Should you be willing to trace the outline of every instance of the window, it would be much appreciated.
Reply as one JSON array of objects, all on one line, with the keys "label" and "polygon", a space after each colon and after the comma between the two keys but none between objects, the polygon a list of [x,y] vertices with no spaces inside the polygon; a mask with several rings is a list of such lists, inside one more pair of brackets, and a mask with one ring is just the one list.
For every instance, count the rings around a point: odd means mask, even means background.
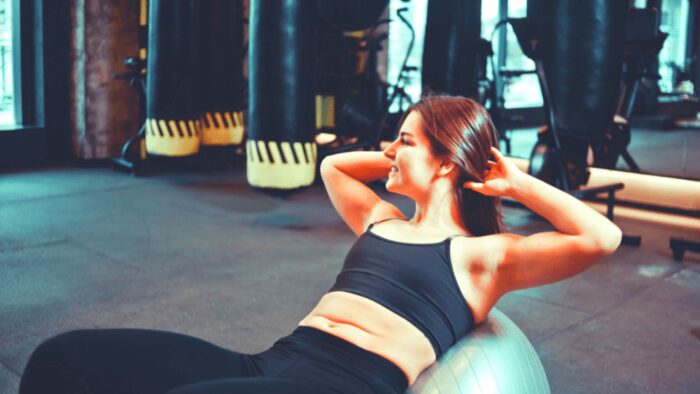
[{"label": "window", "polygon": [[[535,66],[533,61],[523,54],[516,37],[510,25],[503,25],[494,33],[494,28],[499,21],[507,17],[514,18],[521,18],[526,16],[527,10],[527,0],[500,0],[500,2],[482,2],[482,37],[488,40],[492,40],[492,45],[494,52],[494,60],[500,64],[499,69],[518,70],[534,70]],[[504,79],[503,93],[505,109],[541,107],[543,103],[538,80],[536,74],[525,74],[518,76],[511,77]],[[507,11],[505,15],[501,12],[505,5]],[[505,37],[505,46],[499,42]],[[505,36],[501,33],[501,29],[505,29]],[[489,70],[491,78],[494,70]],[[500,55],[500,51],[505,52]]]},{"label": "window", "polygon": [[[415,71],[408,72],[402,84],[407,95],[413,103],[419,100],[422,92],[422,61],[428,0],[417,0],[407,3],[397,0],[391,0],[389,4],[389,17],[391,21],[389,26],[387,82],[391,86],[395,85],[408,50],[411,39],[410,29],[397,17],[397,10],[401,8],[409,8],[403,14],[412,26],[415,33],[415,41],[407,61],[406,65],[410,67],[416,67]],[[411,104],[405,99],[400,110],[398,97],[388,111],[393,112],[399,112],[404,110]],[[388,94],[390,98],[393,90],[389,88]]]},{"label": "window", "polygon": [[0,0],[0,127],[14,126],[16,122],[15,109],[16,96],[15,91],[15,78],[14,67],[16,52],[14,48],[16,26],[13,10],[13,0]]},{"label": "window", "polygon": [[[42,0],[0,0],[0,43],[2,47],[0,63],[0,167],[19,167],[43,162],[50,158],[61,159],[70,157],[70,108],[69,91],[70,61],[68,56],[70,45],[70,2]],[[44,67],[44,59],[48,60],[49,67]]]},{"label": "window", "polygon": [[661,20],[659,30],[669,34],[659,55],[659,74],[661,78],[659,81],[660,90],[665,93],[674,92],[677,74],[684,71],[688,65],[686,57],[686,45],[689,11],[689,0],[663,0],[661,6]]},{"label": "window", "polygon": [[[389,4],[389,16],[392,21],[389,26],[387,82],[391,85],[395,84],[410,42],[410,32],[397,16],[396,11],[400,8],[407,7],[408,11],[403,13],[412,25],[416,35],[413,47],[407,62],[408,66],[417,67],[417,70],[409,73],[404,85],[407,94],[414,102],[420,98],[422,86],[421,75],[421,70],[423,46],[427,13],[427,0],[415,0],[408,3],[398,0],[391,0]],[[527,6],[527,0],[501,0],[499,1],[483,1],[481,15],[481,36],[488,40],[493,39],[492,46],[494,50],[494,60],[499,59],[499,41],[501,36],[498,32],[491,37],[495,24],[506,16],[517,18],[526,16]],[[510,78],[504,81],[505,108],[526,108],[541,107],[543,103],[541,96],[539,83],[535,74],[527,74]],[[505,61],[501,68],[520,70],[535,70],[534,62],[523,54],[516,38],[511,28],[507,25],[505,52],[502,57]],[[398,99],[390,109],[391,113],[399,110]],[[501,15],[499,8],[507,5],[507,15]],[[493,77],[493,71],[488,67],[489,78]]]}]

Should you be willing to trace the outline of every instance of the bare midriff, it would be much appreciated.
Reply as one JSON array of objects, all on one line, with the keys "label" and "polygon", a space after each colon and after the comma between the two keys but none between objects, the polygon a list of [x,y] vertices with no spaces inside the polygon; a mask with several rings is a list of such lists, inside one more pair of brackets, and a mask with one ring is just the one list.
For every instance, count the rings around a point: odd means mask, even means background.
[{"label": "bare midriff", "polygon": [[422,371],[434,362],[436,358],[433,348],[430,342],[421,331],[408,321],[385,307],[365,297],[342,291],[335,291],[325,294],[316,306],[305,318],[300,321],[299,325],[312,327],[323,331],[350,342],[359,347],[381,356],[390,361],[403,371],[410,385]]}]

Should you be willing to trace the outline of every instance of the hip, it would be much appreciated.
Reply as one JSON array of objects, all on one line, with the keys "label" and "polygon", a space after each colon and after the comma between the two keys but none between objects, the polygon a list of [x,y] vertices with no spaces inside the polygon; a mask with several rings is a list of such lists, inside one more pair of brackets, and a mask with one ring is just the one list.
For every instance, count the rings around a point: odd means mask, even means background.
[{"label": "hip", "polygon": [[401,369],[411,385],[421,372],[435,361],[436,357],[430,342],[421,331],[407,320],[381,305],[371,300],[356,294],[338,291],[326,294],[317,305],[299,324],[303,326],[309,326],[345,340],[361,348],[378,355],[390,361]]},{"label": "hip", "polygon": [[262,375],[302,381],[307,384],[323,387],[330,392],[365,393],[403,393],[408,386],[408,382],[402,370],[387,359],[359,347],[343,339],[315,328],[306,326],[299,326],[291,334],[276,341],[270,349],[251,356]]}]

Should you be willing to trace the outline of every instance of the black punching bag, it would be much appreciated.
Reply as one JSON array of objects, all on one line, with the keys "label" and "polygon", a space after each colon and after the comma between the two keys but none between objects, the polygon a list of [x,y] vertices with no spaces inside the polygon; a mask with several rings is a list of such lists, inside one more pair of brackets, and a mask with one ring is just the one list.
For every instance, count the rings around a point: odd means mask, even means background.
[{"label": "black punching bag", "polygon": [[570,160],[584,167],[589,143],[600,140],[607,127],[613,122],[621,78],[622,58],[625,37],[628,0],[549,0],[543,2],[541,11],[548,21],[545,28],[548,36],[544,39],[545,47],[543,60],[558,132],[564,154]]},{"label": "black punching bag", "polygon": [[423,64],[422,77],[424,90],[476,98],[478,94],[478,55],[481,25],[481,0],[441,0],[437,1],[429,1],[428,5],[423,55]]},{"label": "black punching bag", "polygon": [[388,0],[316,0],[316,12],[318,20],[322,24],[331,25],[343,31],[356,31],[370,28],[379,18],[386,8],[389,2]]},{"label": "black punching bag", "polygon": [[202,146],[220,146],[241,145],[244,135],[243,112],[244,83],[242,70],[243,66],[243,0],[201,0],[199,44],[200,58],[200,137]]},{"label": "black punching bag", "polygon": [[187,156],[197,153],[199,149],[198,119],[199,115],[197,87],[198,83],[197,25],[199,4],[198,0],[150,0],[147,64],[147,93],[146,148],[148,153],[165,156]]},{"label": "black punching bag", "polygon": [[246,145],[248,182],[253,187],[274,190],[293,190],[313,184],[316,169],[317,149],[314,139],[315,128],[314,73],[313,69],[315,28],[316,24],[314,1],[250,0],[249,67],[249,133]]}]

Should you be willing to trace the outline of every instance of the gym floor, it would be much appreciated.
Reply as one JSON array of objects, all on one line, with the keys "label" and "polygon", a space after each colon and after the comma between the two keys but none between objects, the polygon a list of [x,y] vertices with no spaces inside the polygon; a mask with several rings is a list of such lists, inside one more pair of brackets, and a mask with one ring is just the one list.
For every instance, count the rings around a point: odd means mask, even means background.
[{"label": "gym floor", "polygon": [[[289,333],[330,287],[355,237],[336,214],[321,184],[284,199],[255,192],[247,184],[244,166],[221,172],[165,174],[136,178],[105,168],[51,168],[22,171],[0,176],[0,393],[16,393],[21,373],[32,350],[47,337],[72,329],[124,327],[170,330],[200,337],[219,345],[245,352],[263,351],[276,339]],[[700,256],[689,251],[681,264],[672,260],[668,237],[683,235],[683,230],[621,218],[617,222],[626,233],[642,235],[642,247],[621,246],[617,252],[577,277],[551,285],[507,294],[496,305],[522,329],[541,356],[553,393],[700,393]],[[504,212],[510,231],[524,235],[553,229],[548,223],[523,208],[505,207]],[[379,181],[371,186],[409,215],[414,211],[410,199],[386,193]]]}]

